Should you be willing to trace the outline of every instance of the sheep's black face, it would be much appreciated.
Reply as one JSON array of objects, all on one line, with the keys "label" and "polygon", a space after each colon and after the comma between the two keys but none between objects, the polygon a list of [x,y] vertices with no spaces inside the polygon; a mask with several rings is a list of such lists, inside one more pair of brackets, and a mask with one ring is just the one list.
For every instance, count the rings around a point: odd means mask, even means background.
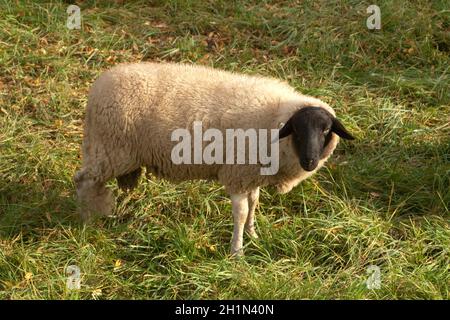
[{"label": "sheep's black face", "polygon": [[333,133],[345,139],[351,140],[355,139],[334,116],[322,108],[318,107],[305,107],[296,112],[288,121],[279,132],[279,140],[292,134],[294,148],[300,160],[300,164],[303,169],[307,171],[313,171],[317,166],[325,148],[330,141]]}]

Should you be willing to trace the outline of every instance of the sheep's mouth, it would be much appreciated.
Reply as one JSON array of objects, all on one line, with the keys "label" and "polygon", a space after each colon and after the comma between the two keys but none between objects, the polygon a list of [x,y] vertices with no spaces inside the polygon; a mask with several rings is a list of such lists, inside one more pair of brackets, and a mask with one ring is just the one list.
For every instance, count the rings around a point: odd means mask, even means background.
[{"label": "sheep's mouth", "polygon": [[318,160],[312,160],[306,161],[306,160],[304,161],[300,161],[300,164],[302,168],[306,171],[313,171],[317,168],[318,162]]}]

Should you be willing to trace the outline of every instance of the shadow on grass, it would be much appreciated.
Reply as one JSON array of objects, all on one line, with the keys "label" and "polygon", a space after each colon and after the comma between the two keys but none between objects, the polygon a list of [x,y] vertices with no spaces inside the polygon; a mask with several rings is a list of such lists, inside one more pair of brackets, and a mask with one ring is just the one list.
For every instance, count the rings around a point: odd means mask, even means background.
[{"label": "shadow on grass", "polygon": [[422,143],[413,145],[395,144],[386,145],[379,149],[384,152],[378,152],[374,149],[367,150],[363,148],[354,147],[351,155],[347,155],[352,151],[341,152],[335,159],[335,164],[348,159],[348,165],[338,165],[332,170],[332,174],[337,183],[336,193],[346,192],[349,198],[354,198],[369,202],[381,212],[386,212],[389,216],[395,211],[396,216],[424,215],[428,216],[432,215],[443,216],[448,213],[448,206],[450,202],[450,181],[449,170],[450,144],[444,142],[437,144]]},{"label": "shadow on grass", "polygon": [[13,238],[20,233],[24,238],[38,236],[41,231],[45,229],[56,228],[59,226],[70,227],[80,227],[81,223],[75,214],[76,210],[76,206],[75,191],[71,183],[54,177],[37,178],[32,180],[25,177],[17,181],[4,182],[0,187],[0,238]]}]

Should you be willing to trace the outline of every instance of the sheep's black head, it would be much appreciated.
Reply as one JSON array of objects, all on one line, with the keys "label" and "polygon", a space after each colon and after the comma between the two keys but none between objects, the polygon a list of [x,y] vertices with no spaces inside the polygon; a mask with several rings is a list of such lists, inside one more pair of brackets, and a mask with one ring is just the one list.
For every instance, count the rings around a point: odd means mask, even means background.
[{"label": "sheep's black head", "polygon": [[324,157],[323,153],[327,145],[330,141],[333,133],[345,139],[353,140],[354,138],[345,128],[338,119],[324,109],[319,107],[304,107],[295,113],[279,131],[279,140],[292,134],[293,138],[293,144],[296,152],[300,160],[300,164],[303,169],[307,171],[313,171],[317,166],[320,159]]}]

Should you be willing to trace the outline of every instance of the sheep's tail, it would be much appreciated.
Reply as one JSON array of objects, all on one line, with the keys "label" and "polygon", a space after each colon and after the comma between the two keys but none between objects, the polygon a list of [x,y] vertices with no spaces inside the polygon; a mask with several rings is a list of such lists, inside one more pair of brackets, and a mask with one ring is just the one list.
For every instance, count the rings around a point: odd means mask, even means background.
[{"label": "sheep's tail", "polygon": [[118,176],[117,179],[118,184],[119,188],[126,191],[130,191],[134,189],[137,186],[139,178],[143,169],[139,168],[137,169],[124,175]]}]

